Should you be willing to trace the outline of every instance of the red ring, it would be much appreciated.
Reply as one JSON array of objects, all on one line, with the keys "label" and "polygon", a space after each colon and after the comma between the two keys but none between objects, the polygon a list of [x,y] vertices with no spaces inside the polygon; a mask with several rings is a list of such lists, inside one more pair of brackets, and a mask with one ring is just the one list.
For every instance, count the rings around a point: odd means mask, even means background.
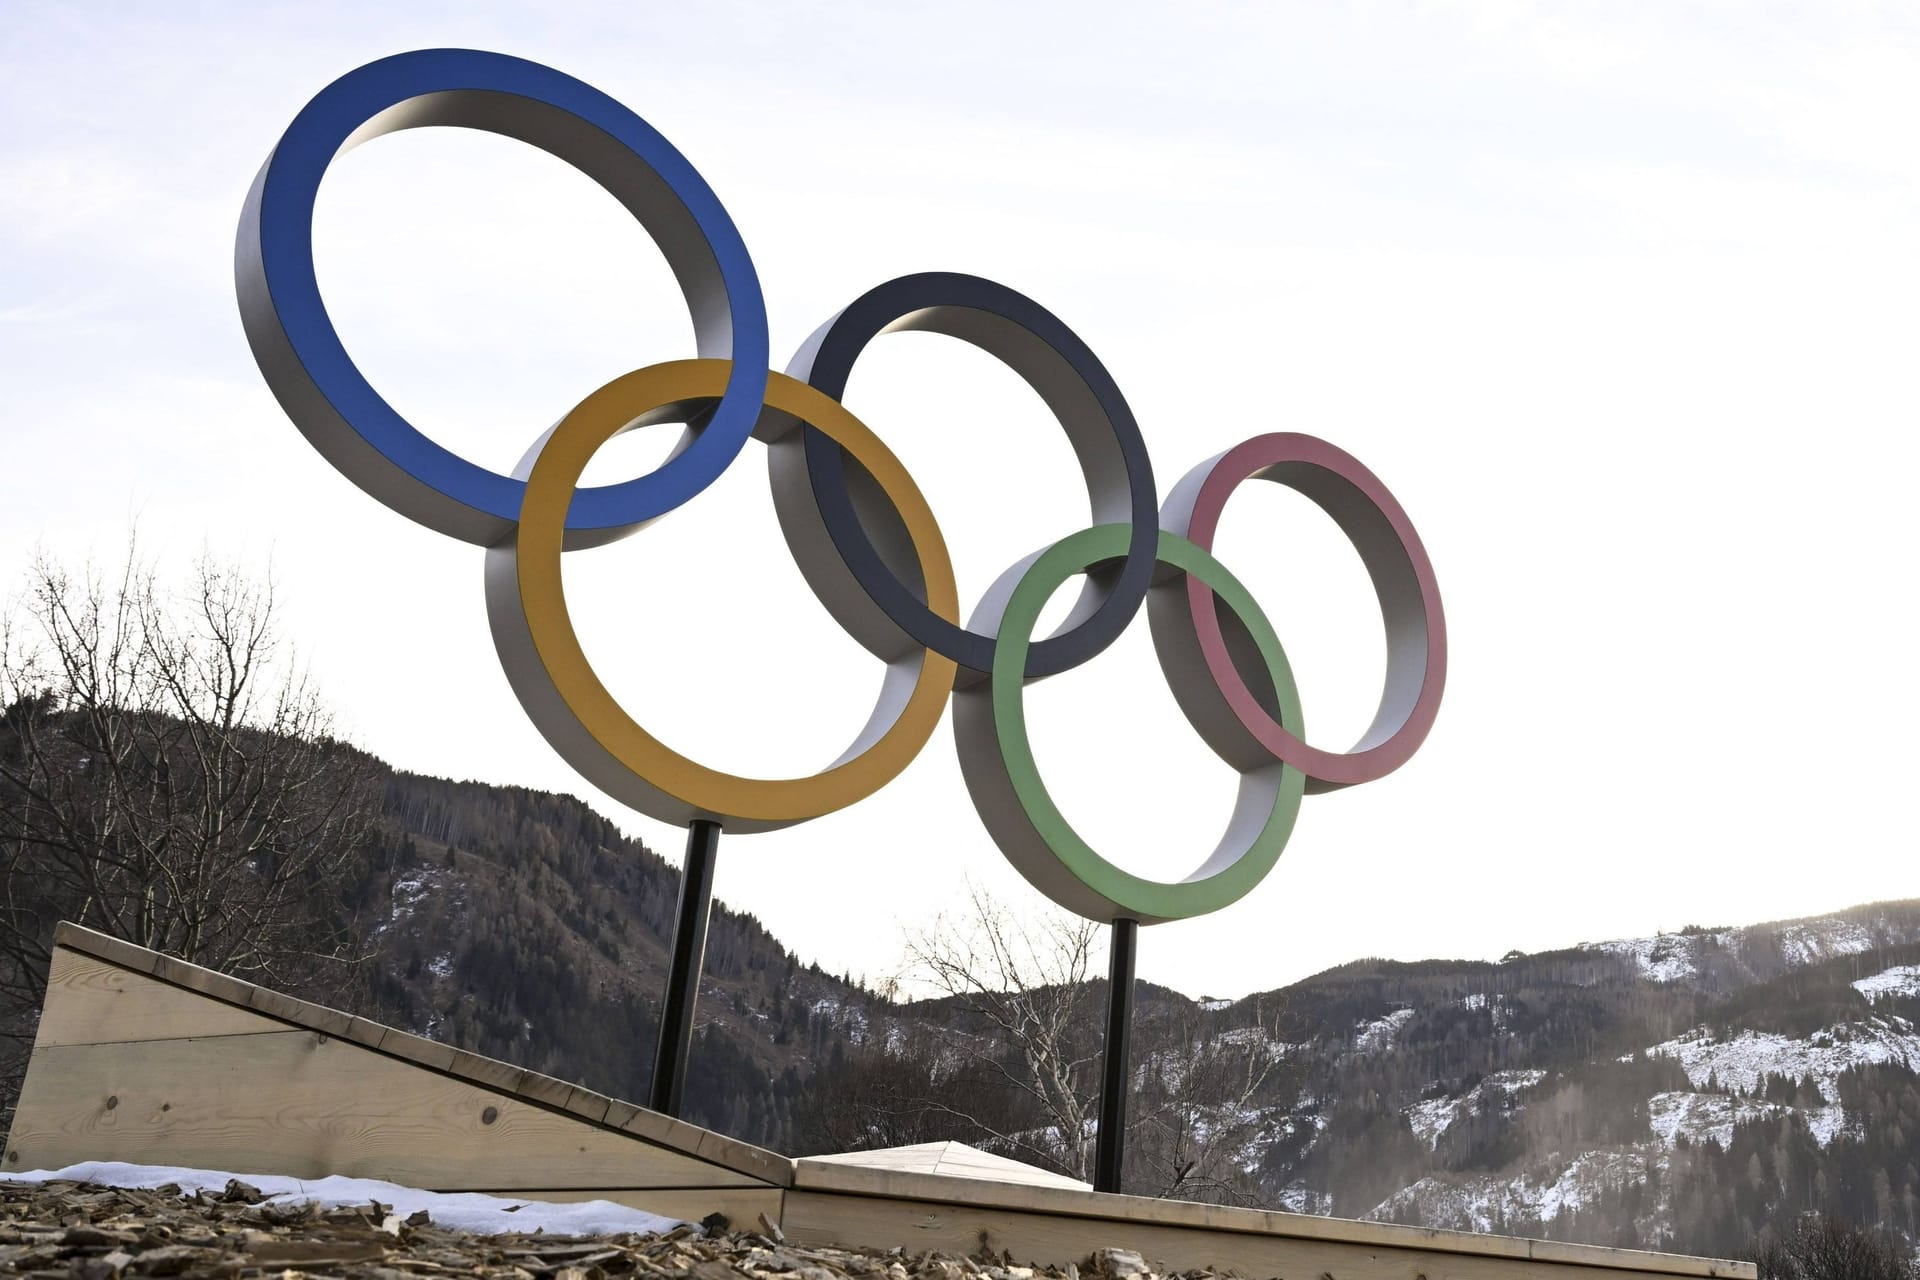
[{"label": "red ring", "polygon": [[[1211,589],[1196,576],[1187,577],[1187,610],[1208,670],[1239,725],[1273,755],[1307,775],[1310,790],[1325,791],[1378,779],[1405,763],[1425,740],[1435,718],[1445,683],[1447,652],[1444,616],[1434,572],[1423,545],[1404,509],[1375,475],[1353,457],[1325,440],[1297,433],[1274,433],[1253,438],[1194,469],[1170,498],[1162,523],[1211,553],[1221,511],[1229,495],[1244,479],[1267,478],[1296,489],[1325,509],[1354,544],[1371,576],[1388,634],[1388,673],[1380,707],[1362,740],[1346,753],[1313,747],[1278,723],[1250,690],[1229,651]],[[1191,513],[1182,520],[1185,494],[1193,494]],[[1418,693],[1407,697],[1417,666]]]}]

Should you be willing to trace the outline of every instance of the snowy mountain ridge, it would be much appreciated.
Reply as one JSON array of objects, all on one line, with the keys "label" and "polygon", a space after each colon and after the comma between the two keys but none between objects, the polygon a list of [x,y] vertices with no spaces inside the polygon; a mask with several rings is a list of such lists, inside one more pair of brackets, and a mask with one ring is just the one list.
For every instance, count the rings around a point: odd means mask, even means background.
[{"label": "snowy mountain ridge", "polygon": [[1803,919],[1771,922],[1740,928],[1689,929],[1645,937],[1582,944],[1581,949],[1630,959],[1648,982],[1669,983],[1699,980],[1711,973],[1715,957],[1732,956],[1758,971],[1791,969],[1867,952],[1887,943],[1891,932],[1880,922],[1862,920],[1847,911]]},{"label": "snowy mountain ridge", "polygon": [[1258,1169],[1270,1200],[1307,1212],[1726,1255],[1779,1215],[1821,1202],[1920,1238],[1920,900],[1741,927],[1699,928],[1484,962],[1355,962],[1262,999],[1287,1010],[1291,1099],[1276,1098],[1247,1167]]}]

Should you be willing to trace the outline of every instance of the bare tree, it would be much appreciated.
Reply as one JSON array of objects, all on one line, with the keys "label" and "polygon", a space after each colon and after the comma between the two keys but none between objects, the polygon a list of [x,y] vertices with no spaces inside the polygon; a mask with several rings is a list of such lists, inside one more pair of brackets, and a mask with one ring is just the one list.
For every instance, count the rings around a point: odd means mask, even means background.
[{"label": "bare tree", "polygon": [[1250,1023],[1209,1033],[1202,1012],[1194,1006],[1170,1006],[1135,1032],[1137,1043],[1146,1047],[1138,1071],[1140,1079],[1131,1102],[1127,1165],[1137,1190],[1161,1197],[1198,1198],[1253,1205],[1262,1202],[1248,1167],[1267,1131],[1267,1115],[1259,1100],[1272,1094],[1284,1051],[1277,1019],[1256,1001]]},{"label": "bare tree", "polygon": [[1088,981],[1099,928],[1091,921],[1054,911],[1023,927],[979,885],[970,885],[964,913],[940,917],[932,926],[908,937],[907,954],[916,976],[988,1030],[988,1035],[960,1034],[950,1040],[953,1051],[997,1076],[1011,1090],[1031,1101],[1043,1124],[1019,1130],[995,1125],[977,1111],[934,1105],[988,1134],[1004,1153],[1047,1164],[1080,1179],[1088,1176],[1092,1158],[1094,1069],[1100,1048],[1098,1028],[1089,1037],[1092,991]]},{"label": "bare tree", "polygon": [[[1063,912],[1048,912],[1023,923],[979,887],[971,885],[964,908],[909,937],[908,956],[916,977],[963,1015],[952,1021],[944,1062],[911,1038],[890,1052],[888,1062],[868,1064],[859,1098],[845,1098],[845,1112],[887,1132],[969,1141],[1085,1179],[1092,1165],[1100,1056],[1104,1040],[1104,982],[1096,978],[1100,926]],[[1216,1032],[1211,1013],[1171,992],[1142,998],[1136,1006],[1125,1181],[1134,1192],[1252,1204],[1261,1198],[1247,1166],[1267,1125],[1260,1099],[1274,1090],[1281,1049],[1277,1026],[1257,1007],[1251,1024]],[[1027,1106],[1006,1106],[1009,1093]]]},{"label": "bare tree", "polygon": [[131,544],[125,562],[109,572],[90,565],[78,575],[43,555],[30,565],[24,590],[0,619],[0,999],[19,1011],[37,1006],[55,921],[65,917],[159,951],[278,986],[315,993],[331,979],[342,983],[354,936],[341,894],[358,877],[380,809],[372,760],[332,739],[329,715],[281,636],[274,584],[202,558],[177,590],[169,590]]},{"label": "bare tree", "polygon": [[1887,1228],[1866,1226],[1818,1212],[1803,1215],[1781,1228],[1766,1230],[1748,1254],[1756,1264],[1761,1280],[1909,1280],[1920,1271],[1912,1245]]}]

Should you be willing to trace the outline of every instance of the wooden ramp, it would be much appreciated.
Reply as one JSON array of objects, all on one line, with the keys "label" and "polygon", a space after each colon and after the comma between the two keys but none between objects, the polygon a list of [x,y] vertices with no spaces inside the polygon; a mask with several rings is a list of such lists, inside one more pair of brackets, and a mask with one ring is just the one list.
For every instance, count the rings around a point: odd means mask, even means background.
[{"label": "wooden ramp", "polygon": [[563,1200],[600,1198],[694,1220],[716,1211],[749,1225],[762,1213],[777,1221],[794,1166],[783,1157],[567,1083],[283,995],[65,923],[58,928],[41,1021],[6,1150],[6,1170],[52,1169],[91,1159],[309,1177],[337,1174],[374,1178],[440,1191],[491,1191]]},{"label": "wooden ramp", "polygon": [[357,1175],[443,1191],[480,1191],[550,1200],[604,1199],[693,1221],[715,1212],[750,1230],[762,1215],[796,1243],[1010,1254],[1019,1261],[1066,1264],[1105,1247],[1132,1249],[1176,1271],[1207,1267],[1284,1280],[1645,1280],[1650,1275],[1756,1280],[1751,1264],[1384,1225],[1097,1193],[1072,1180],[950,1142],[794,1161],[582,1088],[283,995],[68,924],[59,925],[42,1019],[3,1160],[7,1171],[59,1168],[93,1159],[296,1176]]}]

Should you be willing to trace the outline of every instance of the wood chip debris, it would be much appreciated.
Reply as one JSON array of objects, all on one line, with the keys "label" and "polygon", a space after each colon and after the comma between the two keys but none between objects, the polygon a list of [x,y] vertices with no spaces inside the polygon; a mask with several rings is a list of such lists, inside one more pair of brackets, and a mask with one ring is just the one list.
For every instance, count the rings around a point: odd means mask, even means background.
[{"label": "wood chip debris", "polygon": [[1176,1273],[1122,1249],[1100,1249],[1078,1266],[1029,1266],[985,1248],[971,1258],[925,1252],[790,1245],[776,1225],[762,1218],[759,1231],[734,1231],[719,1215],[657,1235],[624,1234],[589,1238],[527,1234],[479,1235],[435,1225],[424,1210],[402,1218],[380,1203],[322,1210],[309,1203],[270,1203],[259,1190],[235,1178],[219,1193],[114,1188],[74,1182],[0,1183],[0,1275],[55,1280],[145,1280],[149,1277],[297,1280],[420,1280],[424,1277],[477,1277],[481,1280],[622,1280],[664,1276],[696,1280],[1212,1280],[1214,1271]]}]

